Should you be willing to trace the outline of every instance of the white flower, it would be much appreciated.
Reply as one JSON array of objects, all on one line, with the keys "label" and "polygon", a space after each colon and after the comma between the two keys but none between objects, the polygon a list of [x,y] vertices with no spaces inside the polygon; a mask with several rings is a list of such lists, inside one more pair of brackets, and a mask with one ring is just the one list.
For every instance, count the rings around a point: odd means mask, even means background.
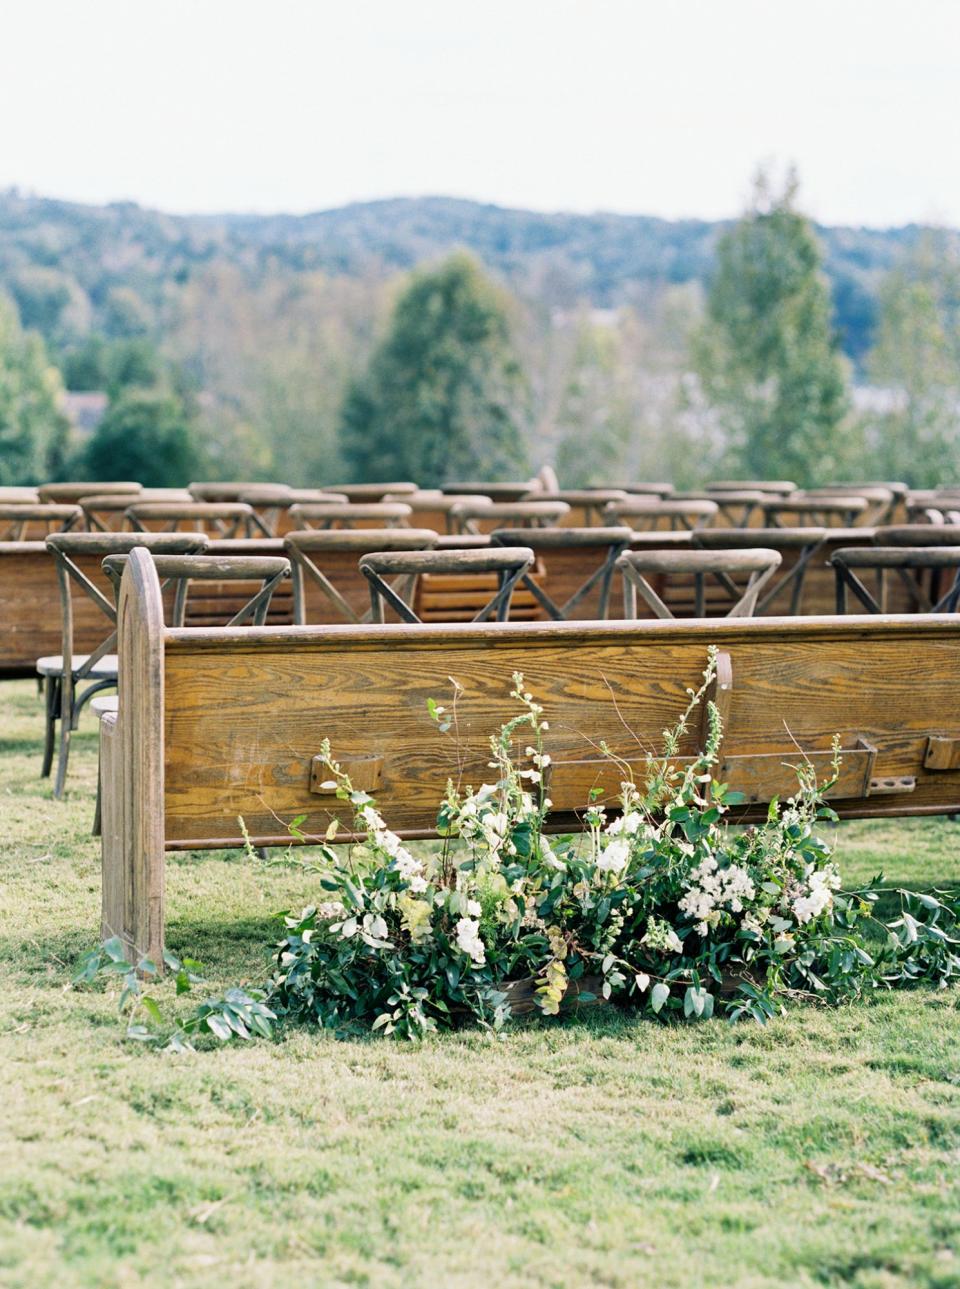
[{"label": "white flower", "polygon": [[371,830],[378,831],[385,829],[385,822],[373,806],[367,805],[362,808],[360,813],[366,827]]},{"label": "white flower", "polygon": [[597,858],[596,865],[598,871],[618,873],[625,868],[629,858],[630,847],[629,842],[626,838],[618,837],[606,845]]},{"label": "white flower", "polygon": [[482,910],[479,902],[470,898],[467,902],[467,913],[470,918],[480,918]]},{"label": "white flower", "polygon": [[469,917],[464,917],[459,919],[456,925],[456,936],[459,949],[470,957],[476,965],[483,965],[485,961],[485,947],[479,935],[479,922]]}]

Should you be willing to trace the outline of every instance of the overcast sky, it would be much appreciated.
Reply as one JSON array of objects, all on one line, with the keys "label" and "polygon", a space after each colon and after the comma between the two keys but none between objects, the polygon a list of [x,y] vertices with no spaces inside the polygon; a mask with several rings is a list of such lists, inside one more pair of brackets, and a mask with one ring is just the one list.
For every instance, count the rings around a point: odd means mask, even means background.
[{"label": "overcast sky", "polygon": [[520,207],[719,218],[741,209],[759,161],[797,162],[805,207],[822,222],[882,225],[929,219],[960,225],[960,0],[338,0],[0,0],[0,185],[92,202],[127,199],[173,211],[308,211],[376,197],[443,193]]}]

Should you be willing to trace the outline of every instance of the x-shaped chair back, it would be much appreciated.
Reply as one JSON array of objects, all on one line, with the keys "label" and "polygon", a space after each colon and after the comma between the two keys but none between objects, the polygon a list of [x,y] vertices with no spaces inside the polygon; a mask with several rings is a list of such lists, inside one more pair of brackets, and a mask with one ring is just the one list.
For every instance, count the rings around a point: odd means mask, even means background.
[{"label": "x-shaped chair back", "polygon": [[[127,553],[136,546],[144,546],[152,552],[184,554],[202,551],[208,543],[204,534],[81,533],[54,533],[46,539],[46,546],[55,560],[61,599],[61,651],[59,675],[47,683],[47,743],[44,759],[44,774],[49,773],[53,743],[53,728],[59,706],[60,732],[60,751],[54,793],[58,798],[62,795],[68,761],[71,735],[83,706],[98,692],[116,684],[115,676],[93,677],[100,663],[115,651],[117,635],[116,601],[104,594],[78,564],[82,558]],[[74,607],[72,590],[78,587],[103,615],[109,627],[108,633],[91,654],[74,658]],[[89,678],[91,683],[81,692],[79,686]]]},{"label": "x-shaped chair back", "polygon": [[[220,625],[235,626],[248,622],[254,626],[262,626],[266,622],[272,596],[280,583],[290,575],[290,561],[282,557],[223,556],[210,554],[192,555],[166,555],[153,552],[152,557],[162,586],[174,584],[175,591],[171,626],[179,627],[185,624],[188,590],[194,582],[260,581],[260,586],[244,604]],[[103,566],[115,589],[116,598],[119,603],[120,581],[130,554],[113,554],[104,559]]]},{"label": "x-shaped chair back", "polygon": [[603,523],[603,511],[608,504],[625,501],[628,495],[623,489],[568,489],[564,490],[531,492],[524,500],[553,503],[558,502],[566,504],[570,508],[567,519],[571,527],[598,526]]},{"label": "x-shaped chair back", "polygon": [[[371,621],[384,622],[384,604],[389,604],[404,623],[416,623],[420,621],[412,606],[417,578],[422,574],[443,574],[466,575],[495,573],[498,585],[494,595],[470,620],[474,622],[482,622],[495,615],[497,621],[506,621],[509,615],[510,601],[516,583],[534,561],[534,552],[528,546],[441,551],[378,552],[363,556],[360,561],[360,571],[368,579],[371,599]],[[388,581],[390,577],[408,579],[407,599],[400,595],[396,584]]]},{"label": "x-shaped chair back", "polygon": [[46,503],[0,503],[0,541],[13,541],[36,540],[57,531],[66,532],[82,525],[83,513],[79,505]]},{"label": "x-shaped chair back", "polygon": [[334,529],[351,529],[359,525],[380,528],[404,527],[408,525],[412,511],[410,506],[403,502],[348,503],[318,503],[298,504],[290,509],[290,521],[296,530],[305,529],[327,530]]},{"label": "x-shaped chair back", "polygon": [[743,491],[758,491],[770,496],[786,496],[797,492],[797,486],[795,482],[787,480],[767,480],[743,479],[741,480],[717,480],[706,485],[706,491],[712,496],[717,493],[723,493]]},{"label": "x-shaped chair back", "polygon": [[615,526],[623,521],[640,530],[649,530],[665,527],[669,530],[683,529],[693,531],[711,522],[720,510],[717,503],[711,500],[675,501],[671,498],[660,501],[640,496],[628,497],[626,501],[608,504],[604,511],[605,524]]},{"label": "x-shaped chair back", "polygon": [[79,504],[82,498],[93,494],[102,495],[126,495],[129,499],[128,505],[142,492],[142,484],[134,481],[87,481],[85,482],[68,482],[48,483],[39,486],[38,493],[41,501],[56,503]]},{"label": "x-shaped chair back", "polygon": [[[764,595],[758,599],[754,612],[762,613],[785,591],[790,588],[789,614],[796,615],[801,611],[804,577],[813,557],[822,547],[828,536],[828,530],[821,527],[802,527],[798,528],[734,528],[730,529],[712,528],[698,530],[693,537],[694,547],[709,550],[729,550],[774,547],[780,550],[791,549],[796,551],[796,558],[783,573],[769,584]],[[735,585],[725,572],[717,576],[731,594],[739,594]]]},{"label": "x-shaped chair back", "polygon": [[598,587],[597,619],[608,618],[611,586],[617,559],[629,546],[635,532],[627,527],[588,527],[583,528],[537,529],[500,529],[491,533],[491,544],[496,547],[519,547],[525,545],[538,557],[542,552],[549,560],[549,552],[572,547],[583,551],[586,564],[592,551],[599,559],[573,594],[559,605],[538,582],[530,568],[521,574],[520,582],[553,620],[567,620],[576,608]]},{"label": "x-shaped chair back", "polygon": [[182,525],[187,525],[197,532],[205,532],[223,539],[250,538],[257,534],[269,537],[270,533],[250,505],[239,502],[192,502],[188,503],[150,502],[139,502],[128,507],[124,514],[134,531],[149,531],[148,524],[164,524],[163,532],[183,532]]},{"label": "x-shaped chair back", "polygon": [[539,494],[542,486],[536,478],[530,480],[493,482],[489,481],[466,481],[452,482],[441,485],[441,491],[447,495],[458,495],[470,498],[485,498],[491,502],[508,503],[520,501],[534,493]]},{"label": "x-shaped chair back", "polygon": [[[645,574],[664,575],[693,574],[695,582],[695,617],[705,616],[705,578],[710,575],[720,578],[745,573],[750,574],[747,586],[742,593],[734,586],[735,601],[726,616],[742,617],[753,616],[760,591],[773,575],[781,562],[780,552],[763,548],[745,548],[738,550],[709,551],[701,550],[626,551],[618,557],[617,566],[623,575],[624,593],[624,616],[629,619],[637,617],[637,592],[657,617],[665,619],[673,618],[674,614],[646,579]],[[728,581],[724,583],[727,588],[733,584]]]},{"label": "x-shaped chair back", "polygon": [[346,494],[319,490],[295,490],[279,485],[262,485],[241,494],[239,501],[250,505],[256,512],[266,530],[273,536],[281,536],[291,530],[290,513],[294,506],[313,504],[345,504],[348,500]]},{"label": "x-shaped chair back", "polygon": [[291,561],[294,615],[296,625],[307,625],[307,603],[305,579],[310,580],[346,622],[360,623],[370,621],[370,611],[359,612],[334,583],[330,569],[331,558],[342,565],[342,556],[349,555],[351,571],[356,578],[356,561],[364,555],[380,552],[404,552],[428,550],[436,546],[438,535],[434,530],[405,528],[387,529],[331,530],[320,531],[310,530],[289,532],[284,539],[284,548]]},{"label": "x-shaped chair back", "polygon": [[[859,604],[869,612],[877,614],[884,612],[884,573],[894,570],[907,588],[921,612],[956,612],[960,598],[960,542],[956,545],[942,544],[934,546],[885,546],[842,548],[834,552],[829,561],[835,571],[837,614],[847,613],[848,590],[852,592]],[[857,572],[875,571],[879,579],[878,598],[871,593]],[[949,590],[933,602],[939,591],[939,579],[944,570],[953,575]],[[928,594],[921,583],[922,572],[931,570],[932,595]]]},{"label": "x-shaped chair back", "polygon": [[129,527],[125,512],[132,504],[159,503],[191,504],[192,498],[185,489],[143,489],[134,499],[128,494],[93,494],[82,497],[79,504],[83,512],[87,530],[92,531],[108,532],[121,530],[125,524]]},{"label": "x-shaped chair back", "polygon": [[761,509],[768,495],[758,490],[732,490],[712,492],[686,492],[674,494],[671,501],[712,501],[718,506],[716,521],[737,528],[747,528]]},{"label": "x-shaped chair back", "polygon": [[487,506],[492,504],[489,498],[480,497],[467,494],[447,494],[438,489],[431,489],[405,494],[386,494],[383,499],[384,504],[397,502],[408,505],[412,512],[412,520],[419,528],[427,528],[450,535],[454,532],[453,510],[461,503]]},{"label": "x-shaped chair back", "polygon": [[867,503],[865,508],[852,518],[856,526],[867,526],[872,527],[886,522],[892,511],[895,501],[894,492],[888,487],[875,485],[861,487],[845,493],[834,487],[827,487],[807,490],[802,493],[803,497],[810,500],[823,499],[831,500],[848,496],[856,496],[861,498]]},{"label": "x-shaped chair back", "polygon": [[[816,496],[796,495],[764,500],[763,509],[764,525],[770,527],[793,526],[808,524],[823,527],[837,526],[852,527],[867,510],[868,502],[861,496]],[[785,516],[792,517],[792,522],[785,525],[781,522]]]},{"label": "x-shaped chair back", "polygon": [[482,533],[481,524],[496,526],[501,520],[513,527],[547,527],[555,525],[569,513],[570,507],[566,502],[549,502],[529,500],[505,502],[474,498],[459,502],[450,510],[450,521],[455,532],[478,535]]}]

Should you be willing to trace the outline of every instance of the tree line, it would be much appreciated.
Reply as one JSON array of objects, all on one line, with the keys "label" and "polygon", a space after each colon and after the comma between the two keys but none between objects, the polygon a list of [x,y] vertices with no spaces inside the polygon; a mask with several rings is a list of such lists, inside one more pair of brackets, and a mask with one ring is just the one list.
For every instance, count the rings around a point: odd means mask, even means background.
[{"label": "tree line", "polygon": [[[278,478],[306,485],[409,477],[428,485],[466,477],[508,478],[551,460],[569,486],[662,476],[692,487],[714,474],[792,478],[802,485],[837,478],[898,478],[918,486],[954,478],[960,398],[960,259],[953,236],[930,230],[908,246],[880,283],[874,343],[861,362],[871,398],[855,398],[852,363],[842,350],[818,232],[799,207],[795,177],[778,189],[761,174],[748,210],[720,236],[706,290],[687,282],[657,289],[633,307],[551,306],[549,291],[520,299],[469,253],[459,252],[384,282],[315,272],[262,276],[216,261],[170,296],[163,331],[154,335],[132,299],[113,292],[110,326],[71,344],[46,346],[37,329],[24,325],[16,301],[0,296],[0,484],[63,476],[140,478],[146,485],[181,484],[195,476]],[[71,390],[104,390],[108,412],[87,442],[71,441],[59,398],[65,383]]]}]

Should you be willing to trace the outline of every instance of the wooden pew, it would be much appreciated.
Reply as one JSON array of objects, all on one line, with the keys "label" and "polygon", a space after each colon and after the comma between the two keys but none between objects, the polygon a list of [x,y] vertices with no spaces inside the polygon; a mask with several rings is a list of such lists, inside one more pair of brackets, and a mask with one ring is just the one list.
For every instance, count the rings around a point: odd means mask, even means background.
[{"label": "wooden pew", "polygon": [[[432,836],[444,781],[459,763],[463,783],[481,784],[488,776],[488,735],[516,711],[509,697],[511,673],[519,670],[547,711],[553,824],[573,828],[594,787],[614,797],[622,771],[596,749],[602,738],[642,776],[646,751],[660,749],[661,730],[673,723],[704,668],[710,645],[719,651],[717,698],[726,730],[718,776],[748,794],[745,819],[797,785],[793,766],[806,754],[825,778],[834,734],[839,734],[845,759],[832,804],[844,817],[931,814],[960,811],[960,622],[954,616],[868,617],[589,624],[569,623],[217,629],[166,629],[156,571],[147,552],[132,553],[120,587],[120,708],[101,722],[103,782],[103,935],[120,934],[134,951],[159,963],[164,933],[164,856],[166,851],[241,846],[240,817],[255,845],[285,845],[292,841],[283,824],[301,815],[305,835],[321,839],[334,816],[349,827],[350,815],[324,785],[329,777],[317,760],[323,738],[358,784],[374,794],[389,825],[404,836]],[[458,684],[456,738],[441,735],[427,714],[426,700],[451,701],[451,678]],[[701,731],[691,729],[678,752],[693,757],[701,743]]]}]

